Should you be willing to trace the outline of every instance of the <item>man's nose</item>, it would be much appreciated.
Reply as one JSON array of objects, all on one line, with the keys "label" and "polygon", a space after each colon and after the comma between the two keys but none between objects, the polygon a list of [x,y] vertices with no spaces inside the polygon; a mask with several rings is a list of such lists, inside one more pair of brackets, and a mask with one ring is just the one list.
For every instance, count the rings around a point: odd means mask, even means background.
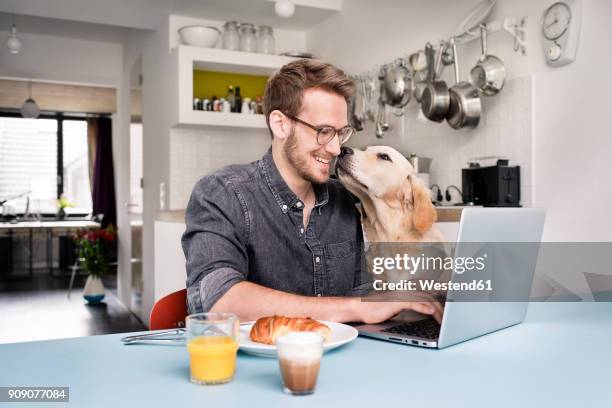
[{"label": "man's nose", "polygon": [[333,155],[333,156],[337,156],[341,154],[341,146],[338,137],[334,137],[330,142],[325,145],[327,151]]},{"label": "man's nose", "polygon": [[354,154],[354,150],[349,147],[341,147],[340,153],[340,157],[344,157],[346,155],[350,155]]}]

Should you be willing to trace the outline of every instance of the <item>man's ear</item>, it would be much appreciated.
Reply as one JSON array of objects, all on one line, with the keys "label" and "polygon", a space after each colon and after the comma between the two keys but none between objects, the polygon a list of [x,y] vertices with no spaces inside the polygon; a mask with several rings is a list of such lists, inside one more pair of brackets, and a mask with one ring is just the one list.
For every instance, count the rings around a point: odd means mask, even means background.
[{"label": "man's ear", "polygon": [[286,140],[290,133],[290,125],[286,117],[278,110],[275,110],[270,113],[268,118],[271,130],[275,137],[281,140]]},{"label": "man's ear", "polygon": [[412,191],[408,192],[407,190],[404,197],[412,202],[413,212],[412,216],[414,228],[422,234],[428,231],[437,219],[437,212],[431,201],[431,195],[429,189],[423,185],[421,181],[415,176],[408,176],[406,186]]}]

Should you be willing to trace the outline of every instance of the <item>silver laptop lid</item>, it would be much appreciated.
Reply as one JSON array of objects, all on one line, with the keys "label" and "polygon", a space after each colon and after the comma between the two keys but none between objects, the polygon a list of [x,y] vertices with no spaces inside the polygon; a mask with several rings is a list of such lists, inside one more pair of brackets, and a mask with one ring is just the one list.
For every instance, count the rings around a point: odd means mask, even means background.
[{"label": "silver laptop lid", "polygon": [[486,287],[488,280],[493,291],[479,290],[468,295],[463,292],[457,296],[452,291],[448,293],[438,345],[442,348],[510,326],[522,322],[525,316],[544,223],[545,211],[540,208],[466,208],[462,212],[454,257],[473,257],[486,255],[486,269],[458,273],[456,267],[451,277],[452,282],[468,282],[481,279]]}]

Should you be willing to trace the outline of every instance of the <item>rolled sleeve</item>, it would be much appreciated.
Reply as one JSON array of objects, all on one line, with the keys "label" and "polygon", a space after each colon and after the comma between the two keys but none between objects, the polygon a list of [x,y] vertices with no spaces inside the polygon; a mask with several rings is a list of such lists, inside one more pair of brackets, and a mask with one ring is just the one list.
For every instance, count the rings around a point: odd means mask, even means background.
[{"label": "rolled sleeve", "polygon": [[217,176],[208,176],[199,181],[194,188],[186,212],[186,230],[182,238],[182,245],[186,260],[187,280],[187,296],[189,313],[204,312],[210,310],[217,301],[235,284],[247,279],[248,271],[248,259],[246,245],[248,234],[248,214],[237,192],[230,181],[221,179]]}]

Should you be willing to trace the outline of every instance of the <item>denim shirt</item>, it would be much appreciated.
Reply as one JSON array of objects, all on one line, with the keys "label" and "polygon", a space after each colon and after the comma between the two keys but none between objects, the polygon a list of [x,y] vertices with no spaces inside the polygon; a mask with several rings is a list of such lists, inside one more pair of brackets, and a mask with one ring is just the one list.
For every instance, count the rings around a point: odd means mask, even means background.
[{"label": "denim shirt", "polygon": [[207,311],[236,283],[247,281],[289,293],[310,296],[339,296],[348,295],[361,284],[360,279],[361,248],[363,239],[359,215],[351,195],[338,180],[330,179],[326,184],[314,186],[316,200],[307,228],[303,227],[303,202],[290,190],[277,169],[270,149],[261,160],[245,165],[231,165],[201,179],[194,187],[186,212],[186,230],[182,238],[182,246],[186,257],[188,308],[190,313]]}]

